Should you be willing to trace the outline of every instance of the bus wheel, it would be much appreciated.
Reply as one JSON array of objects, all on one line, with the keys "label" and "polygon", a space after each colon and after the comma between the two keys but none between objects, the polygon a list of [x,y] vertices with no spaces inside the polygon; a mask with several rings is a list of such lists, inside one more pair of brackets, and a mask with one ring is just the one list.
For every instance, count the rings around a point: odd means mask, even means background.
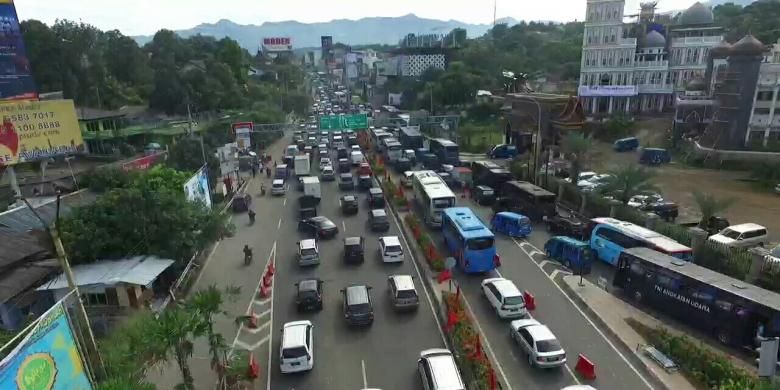
[{"label": "bus wheel", "polygon": [[724,329],[718,329],[716,330],[717,334],[717,338],[722,344],[726,345],[730,344],[730,334]]},{"label": "bus wheel", "polygon": [[635,291],[633,295],[634,301],[638,303],[642,301],[643,297],[642,293],[638,291]]}]

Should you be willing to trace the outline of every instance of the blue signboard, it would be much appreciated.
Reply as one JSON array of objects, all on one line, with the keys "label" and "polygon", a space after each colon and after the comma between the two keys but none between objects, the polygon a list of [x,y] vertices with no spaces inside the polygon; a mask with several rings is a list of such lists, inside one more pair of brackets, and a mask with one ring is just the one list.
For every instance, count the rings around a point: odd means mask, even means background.
[{"label": "blue signboard", "polygon": [[13,0],[0,0],[0,100],[15,99],[37,99],[38,96],[32,74],[30,63],[27,56],[18,18]]},{"label": "blue signboard", "polygon": [[62,304],[58,303],[44,315],[30,332],[9,355],[0,362],[0,389],[36,390],[92,390],[92,385],[86,373],[81,354],[76,345],[67,315]]}]

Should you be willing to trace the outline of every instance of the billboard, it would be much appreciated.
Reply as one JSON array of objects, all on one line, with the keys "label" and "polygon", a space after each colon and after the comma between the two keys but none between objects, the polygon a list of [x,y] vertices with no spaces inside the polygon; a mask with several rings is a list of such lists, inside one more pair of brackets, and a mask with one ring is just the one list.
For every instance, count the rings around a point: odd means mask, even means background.
[{"label": "billboard", "polygon": [[0,0],[0,100],[12,100],[37,99],[38,96],[27,56],[18,18],[13,0]]},{"label": "billboard", "polygon": [[28,102],[24,101],[0,103],[0,115],[2,119],[0,126],[0,166],[39,160],[61,155],[84,152],[85,148],[72,99]]},{"label": "billboard", "polygon": [[73,333],[64,306],[60,302],[43,314],[38,322],[30,332],[0,363],[0,389],[13,389],[34,390],[41,389],[62,390],[75,389],[84,390],[93,389],[85,370],[84,360],[75,342]]},{"label": "billboard", "polygon": [[332,48],[333,44],[333,40],[332,36],[321,36],[321,49],[324,51],[329,50]]},{"label": "billboard", "polygon": [[591,97],[607,97],[605,96],[617,97],[636,96],[638,93],[638,87],[633,85],[604,85],[602,86],[596,85],[590,86],[579,86],[578,91],[578,96]]},{"label": "billboard", "polygon": [[368,120],[366,114],[355,114],[351,115],[328,115],[320,116],[320,129],[324,130],[333,129],[364,129],[368,128]]},{"label": "billboard", "polygon": [[161,151],[156,153],[125,162],[121,164],[121,169],[126,172],[138,170],[146,170],[154,166],[159,162],[165,157],[166,153],[165,151]]},{"label": "billboard", "polygon": [[244,151],[251,149],[251,136],[253,129],[253,122],[238,122],[233,124],[232,124],[231,128],[235,136],[235,141],[239,150]]},{"label": "billboard", "polygon": [[205,167],[202,168],[191,178],[184,184],[184,190],[187,201],[195,201],[203,203],[209,210],[212,206],[210,195],[207,173]]},{"label": "billboard", "polygon": [[289,37],[267,37],[263,39],[262,48],[263,52],[279,52],[292,51],[293,47],[292,43],[292,39]]}]

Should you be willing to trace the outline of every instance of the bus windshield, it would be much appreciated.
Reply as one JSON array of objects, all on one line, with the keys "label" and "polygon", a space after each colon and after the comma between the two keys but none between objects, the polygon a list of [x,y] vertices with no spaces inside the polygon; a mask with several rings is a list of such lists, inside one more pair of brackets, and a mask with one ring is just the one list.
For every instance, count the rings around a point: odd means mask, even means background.
[{"label": "bus windshield", "polygon": [[483,238],[477,238],[469,239],[466,243],[467,249],[472,250],[482,250],[487,249],[493,247],[494,243],[494,239],[491,237],[487,237]]},{"label": "bus windshield", "polygon": [[444,209],[450,207],[455,204],[453,199],[448,199],[444,198],[446,199],[435,199],[432,201],[434,208],[439,209]]}]

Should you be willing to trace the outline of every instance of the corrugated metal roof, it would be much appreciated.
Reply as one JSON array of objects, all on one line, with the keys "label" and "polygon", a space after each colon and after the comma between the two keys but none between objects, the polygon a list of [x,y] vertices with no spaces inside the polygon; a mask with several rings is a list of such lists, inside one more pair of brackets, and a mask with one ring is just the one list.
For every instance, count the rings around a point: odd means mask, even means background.
[{"label": "corrugated metal roof", "polygon": [[[138,285],[147,285],[159,276],[162,272],[173,264],[174,260],[164,259],[153,256],[137,256],[121,260],[104,260],[93,263],[75,266],[72,270],[77,286],[100,285],[114,285],[118,283],[126,283]],[[64,274],[61,274],[42,285],[38,290],[55,290],[67,287],[67,280]]]},{"label": "corrugated metal roof", "polygon": [[[28,207],[22,206],[0,213],[0,227],[5,227],[13,231],[20,232],[27,232],[31,230],[38,230],[43,229],[39,220]],[[75,208],[93,203],[97,198],[97,194],[85,189],[61,197],[60,212],[61,217],[65,215]],[[56,218],[56,198],[53,199],[43,204],[33,206],[43,220],[47,222],[47,227]]]},{"label": "corrugated metal roof", "polygon": [[38,258],[48,252],[50,248],[37,237],[29,233],[21,233],[0,227],[0,273],[5,272],[5,268],[11,266],[15,263],[30,257]]}]

